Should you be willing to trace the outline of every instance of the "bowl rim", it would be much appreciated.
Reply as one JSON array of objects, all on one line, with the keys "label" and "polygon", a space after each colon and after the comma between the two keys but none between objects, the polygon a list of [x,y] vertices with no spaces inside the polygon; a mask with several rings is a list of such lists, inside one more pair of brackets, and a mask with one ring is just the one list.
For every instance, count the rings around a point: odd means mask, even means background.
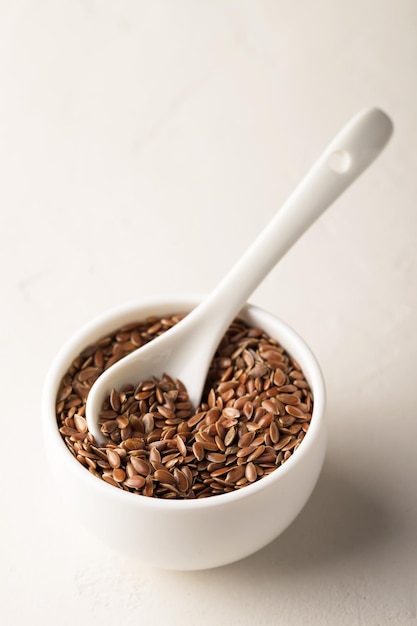
[{"label": "bowl rim", "polygon": [[[323,375],[317,359],[307,344],[295,330],[271,312],[249,302],[243,307],[238,315],[250,322],[250,317],[255,316],[265,324],[272,323],[278,328],[278,335],[284,334],[285,338],[281,345],[291,354],[301,352],[303,357],[294,359],[299,361],[305,375],[313,390],[314,402],[311,424],[302,443],[297,450],[286,462],[264,478],[235,491],[199,499],[168,499],[148,497],[118,489],[95,476],[84,467],[71,453],[59,432],[55,409],[55,399],[59,384],[69,364],[81,350],[108,333],[131,321],[135,313],[139,313],[138,319],[144,319],[150,314],[158,315],[154,309],[174,307],[173,313],[193,308],[204,298],[205,294],[193,293],[150,296],[120,304],[96,316],[71,335],[58,351],[47,372],[42,391],[42,421],[45,446],[54,445],[62,454],[62,460],[68,470],[74,472],[75,478],[85,483],[86,487],[116,501],[120,498],[131,506],[165,512],[212,508],[245,499],[267,489],[276,482],[280,481],[299,464],[312,446],[317,437],[323,436],[323,425],[326,402],[326,390]],[[281,339],[277,337],[277,341],[281,344]]]}]

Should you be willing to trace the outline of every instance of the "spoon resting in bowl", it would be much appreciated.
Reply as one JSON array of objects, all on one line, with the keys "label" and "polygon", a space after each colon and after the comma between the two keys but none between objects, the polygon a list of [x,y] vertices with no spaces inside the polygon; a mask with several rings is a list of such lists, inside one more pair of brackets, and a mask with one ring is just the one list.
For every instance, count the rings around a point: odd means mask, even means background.
[{"label": "spoon resting in bowl", "polygon": [[275,216],[209,296],[181,321],[172,328],[114,364],[95,381],[87,398],[86,417],[89,430],[100,445],[106,438],[100,431],[98,420],[104,401],[114,389],[119,389],[127,383],[137,384],[142,381],[161,378],[165,372],[173,379],[179,379],[185,386],[194,409],[199,405],[210,364],[224,334],[251,294],[282,257],[320,215],[348,188],[382,151],[391,136],[393,127],[391,120],[384,112],[376,108],[371,108],[357,114],[335,137]]}]

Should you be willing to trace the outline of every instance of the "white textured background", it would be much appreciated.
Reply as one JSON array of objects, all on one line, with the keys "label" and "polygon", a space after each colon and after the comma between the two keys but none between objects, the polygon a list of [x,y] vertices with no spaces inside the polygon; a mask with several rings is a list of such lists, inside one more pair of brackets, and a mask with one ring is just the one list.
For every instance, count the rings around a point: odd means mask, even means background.
[{"label": "white textured background", "polygon": [[[101,1],[97,0],[0,0],[0,138],[1,434],[0,601],[3,625],[103,624],[262,625],[410,626],[417,623],[417,416],[416,406],[417,202],[417,3],[413,0],[224,0]],[[275,312],[302,334],[318,356],[328,383],[329,446],[323,472],[312,498],[292,526],[270,546],[244,561],[216,570],[189,574],[151,571],[116,554],[84,531],[62,501],[44,457],[40,421],[40,395],[45,374],[58,348],[78,327],[103,310],[132,298],[165,292],[210,291],[267,222],[338,129],[358,110],[370,105],[382,106],[394,119],[396,135],[376,164],[310,229],[256,291],[251,301]]]}]

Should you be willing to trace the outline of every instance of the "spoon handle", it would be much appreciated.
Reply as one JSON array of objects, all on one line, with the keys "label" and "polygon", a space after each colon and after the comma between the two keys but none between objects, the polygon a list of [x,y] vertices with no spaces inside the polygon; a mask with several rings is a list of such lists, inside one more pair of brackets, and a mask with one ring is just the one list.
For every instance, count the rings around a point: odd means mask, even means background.
[{"label": "spoon handle", "polygon": [[[213,319],[225,320],[228,316],[229,324],[255,289],[280,259],[308,228],[359,176],[374,160],[381,152],[391,136],[393,127],[391,120],[385,113],[376,108],[371,108],[357,114],[335,137],[275,216],[206,300],[199,306],[200,314],[206,305],[208,316],[220,308],[222,315],[213,315]],[[225,331],[224,324],[219,329],[215,339],[218,343]]]}]

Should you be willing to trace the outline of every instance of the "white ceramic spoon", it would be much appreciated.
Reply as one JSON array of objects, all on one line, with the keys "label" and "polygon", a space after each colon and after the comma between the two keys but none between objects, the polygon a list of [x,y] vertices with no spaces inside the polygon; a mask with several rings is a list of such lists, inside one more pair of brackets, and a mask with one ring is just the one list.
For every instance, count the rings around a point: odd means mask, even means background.
[{"label": "white ceramic spoon", "polygon": [[160,378],[165,373],[182,381],[186,387],[194,408],[199,405],[210,362],[226,330],[242,308],[251,294],[280,259],[304,232],[373,161],[383,149],[392,134],[392,123],[388,116],[378,108],[371,108],[360,113],[351,120],[334,139],[272,220],[210,295],[180,322],[174,327],[116,363],[103,373],[93,385],[87,399],[86,416],[89,429],[98,442],[103,442],[104,438],[98,426],[98,415],[105,399],[113,388],[119,389],[126,383],[136,384],[154,377]]}]

